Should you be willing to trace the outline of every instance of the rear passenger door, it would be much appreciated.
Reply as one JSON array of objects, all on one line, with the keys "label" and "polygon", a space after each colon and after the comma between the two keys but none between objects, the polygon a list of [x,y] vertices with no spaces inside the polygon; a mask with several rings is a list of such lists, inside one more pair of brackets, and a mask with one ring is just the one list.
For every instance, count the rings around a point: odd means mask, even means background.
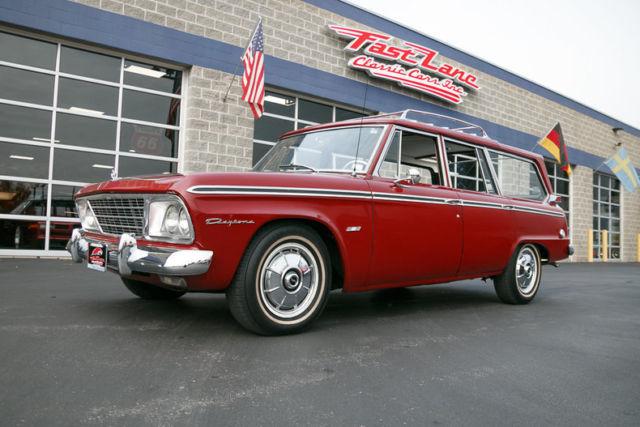
[{"label": "rear passenger door", "polygon": [[512,243],[515,237],[513,217],[509,209],[504,207],[505,201],[499,194],[484,148],[467,143],[445,138],[445,149],[450,186],[455,189],[462,204],[463,240],[463,251],[458,275],[476,275],[499,272],[505,267],[511,255]]}]

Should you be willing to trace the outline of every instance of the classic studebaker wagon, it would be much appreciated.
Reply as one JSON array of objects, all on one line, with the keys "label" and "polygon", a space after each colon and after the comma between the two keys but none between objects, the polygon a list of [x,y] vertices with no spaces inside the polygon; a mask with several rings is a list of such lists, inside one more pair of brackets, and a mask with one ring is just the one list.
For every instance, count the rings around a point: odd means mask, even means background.
[{"label": "classic studebaker wagon", "polygon": [[74,260],[96,270],[117,272],[130,292],[145,299],[175,299],[188,292],[225,292],[232,315],[247,329],[264,335],[298,332],[321,314],[332,289],[353,292],[439,283],[476,278],[492,278],[499,299],[509,304],[530,303],[539,289],[543,263],[554,264],[572,254],[564,212],[558,207],[541,156],[492,141],[479,126],[447,117],[409,110],[397,113],[309,127],[285,134],[254,168],[248,173],[208,173],[122,179],[87,186],[75,196],[83,228],[74,230],[68,248]]}]

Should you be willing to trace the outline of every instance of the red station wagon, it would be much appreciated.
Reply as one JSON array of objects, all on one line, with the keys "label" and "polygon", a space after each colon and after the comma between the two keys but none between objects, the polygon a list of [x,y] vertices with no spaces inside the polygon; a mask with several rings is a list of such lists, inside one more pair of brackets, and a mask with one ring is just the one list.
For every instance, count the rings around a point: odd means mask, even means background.
[{"label": "red station wagon", "polygon": [[300,331],[321,314],[332,289],[355,292],[438,283],[477,278],[492,278],[499,299],[508,304],[528,304],[538,292],[543,264],[554,264],[572,254],[564,213],[557,205],[541,156],[492,141],[477,125],[444,116],[411,110],[310,127],[287,133],[249,173],[209,173],[121,179],[87,186],[75,196],[82,228],[74,230],[67,247],[74,261],[86,263],[91,269],[117,272],[130,292],[144,299],[175,299],[188,292],[225,292],[232,314],[243,327],[260,334],[280,334]]}]

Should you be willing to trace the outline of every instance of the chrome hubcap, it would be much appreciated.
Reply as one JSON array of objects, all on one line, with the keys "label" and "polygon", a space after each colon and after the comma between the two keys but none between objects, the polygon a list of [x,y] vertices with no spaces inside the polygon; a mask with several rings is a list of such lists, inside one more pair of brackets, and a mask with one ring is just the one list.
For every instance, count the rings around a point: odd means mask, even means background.
[{"label": "chrome hubcap", "polygon": [[314,300],[318,289],[318,263],[316,257],[306,246],[293,242],[288,242],[274,248],[268,255],[262,267],[260,274],[260,296],[266,307],[273,314],[281,318],[292,318],[304,313]]},{"label": "chrome hubcap", "polygon": [[530,294],[534,291],[537,281],[538,272],[537,259],[533,249],[527,247],[522,249],[518,256],[516,267],[516,281],[521,294],[525,295],[525,296]]}]

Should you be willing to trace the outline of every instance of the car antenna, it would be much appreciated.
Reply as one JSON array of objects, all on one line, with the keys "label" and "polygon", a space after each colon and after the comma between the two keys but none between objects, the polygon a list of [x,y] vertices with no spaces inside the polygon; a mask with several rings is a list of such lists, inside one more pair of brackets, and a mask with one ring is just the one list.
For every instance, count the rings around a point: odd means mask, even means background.
[{"label": "car antenna", "polygon": [[365,81],[365,89],[363,102],[362,109],[362,116],[361,116],[357,142],[353,168],[352,175],[353,177],[357,176],[357,164],[359,151],[359,147],[361,138],[363,121],[365,116],[366,108],[366,103],[368,88],[369,86],[368,81]]}]

